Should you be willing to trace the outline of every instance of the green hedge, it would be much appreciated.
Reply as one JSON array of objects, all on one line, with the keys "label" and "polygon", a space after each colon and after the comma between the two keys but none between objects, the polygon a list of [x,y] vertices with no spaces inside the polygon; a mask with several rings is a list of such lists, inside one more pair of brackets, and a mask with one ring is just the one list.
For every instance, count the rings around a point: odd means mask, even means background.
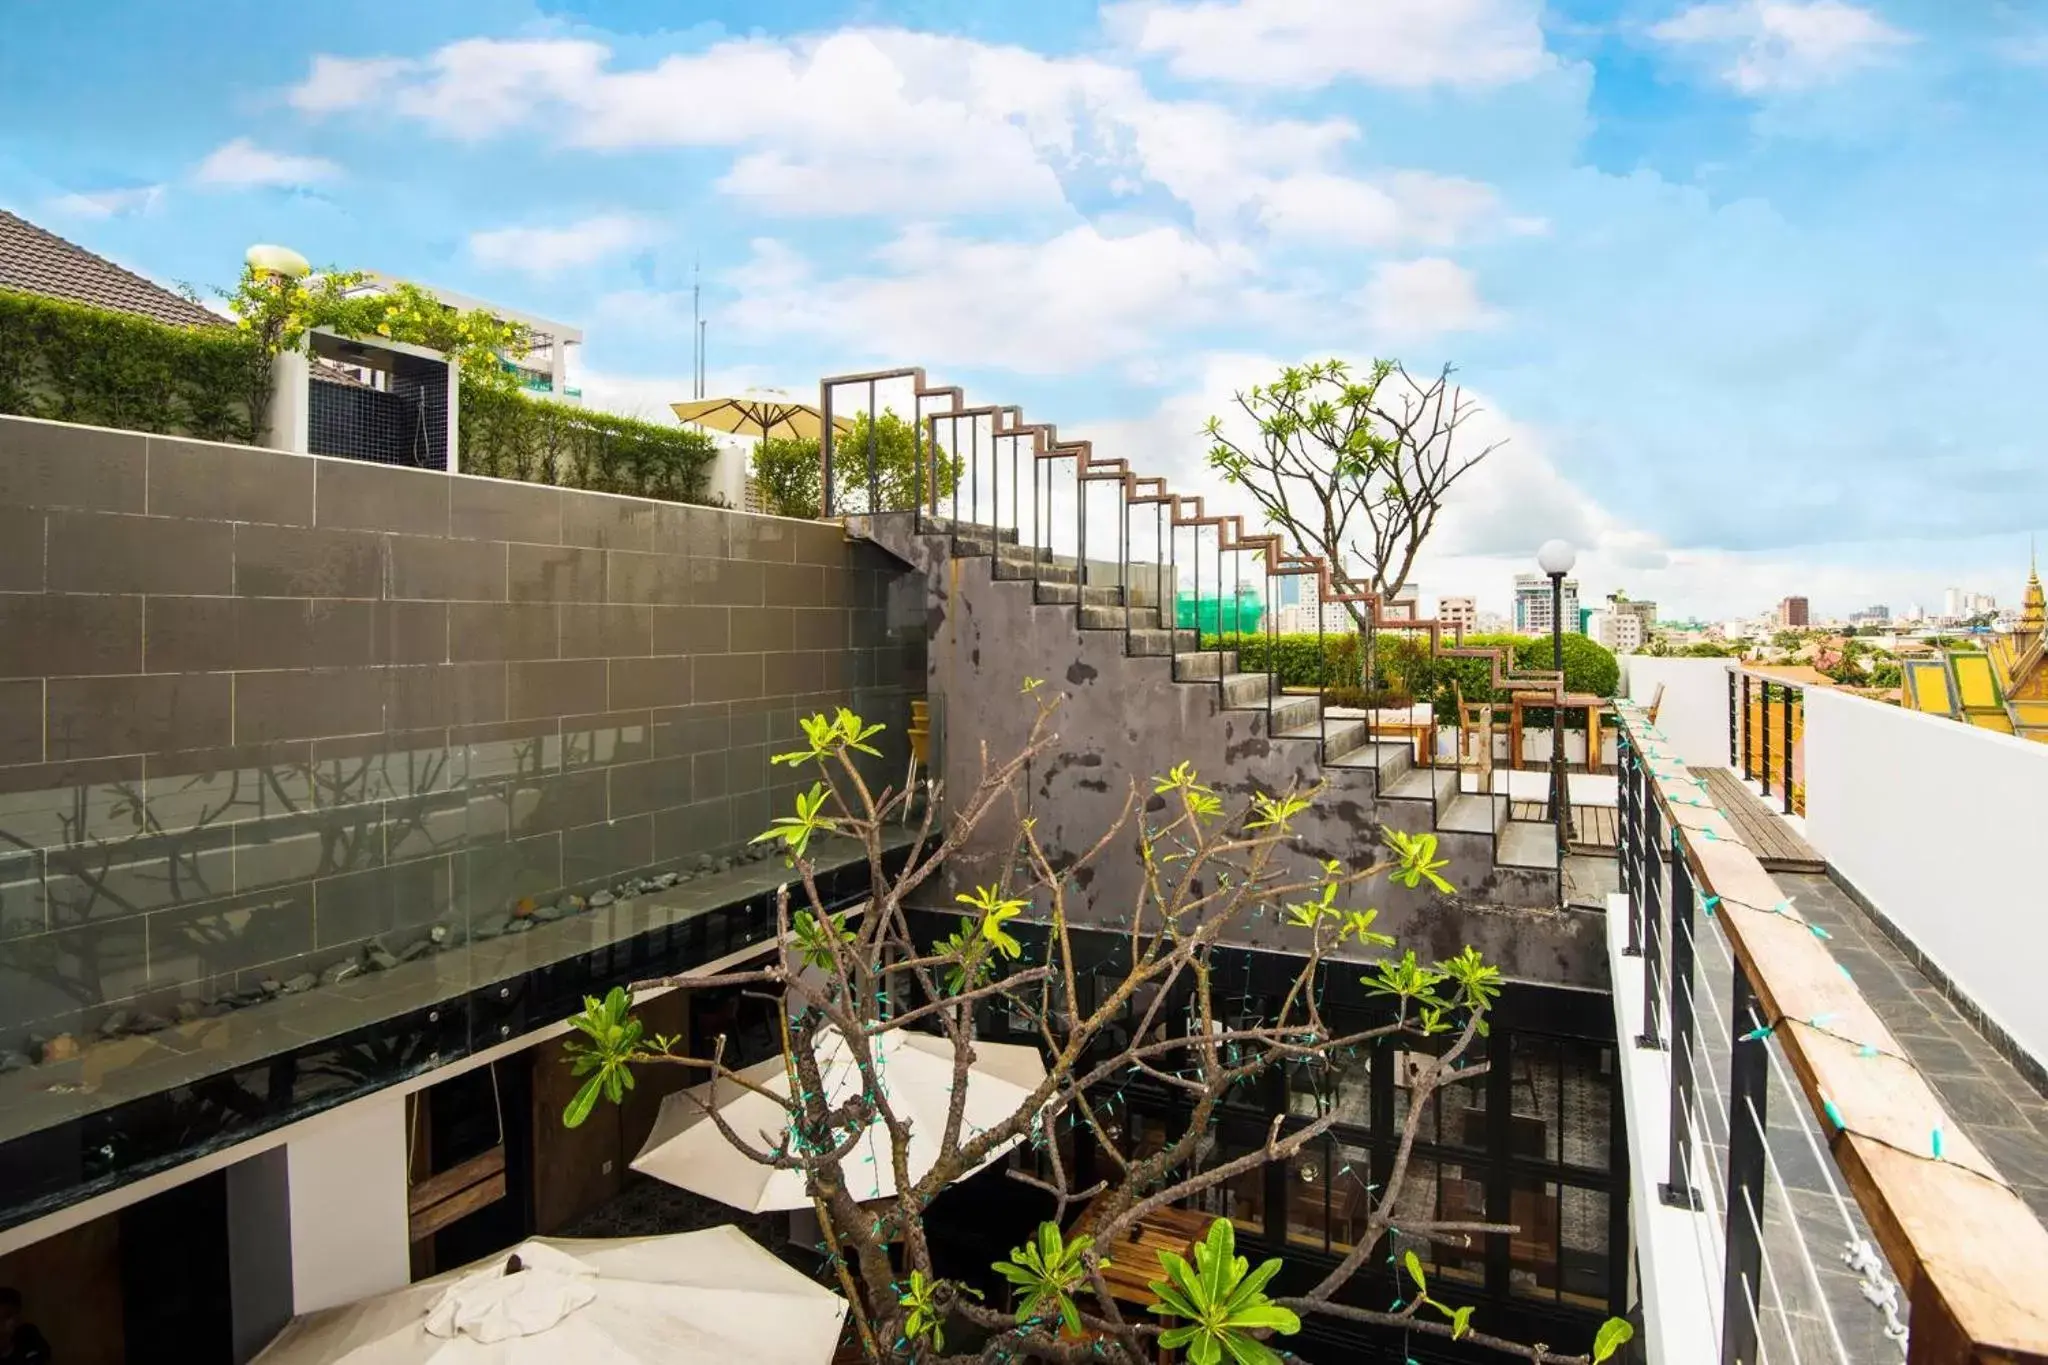
[{"label": "green hedge", "polygon": [[703,432],[584,410],[464,380],[461,389],[459,423],[460,467],[465,473],[682,502],[705,502],[709,468],[718,451],[715,439]]},{"label": "green hedge", "polygon": [[[1242,669],[1253,672],[1277,672],[1284,687],[1325,687],[1356,686],[1361,678],[1357,635],[1348,633],[1312,634],[1218,634],[1204,632],[1203,648],[1229,648],[1237,650]],[[1323,663],[1318,665],[1319,647]]]},{"label": "green hedge", "polygon": [[[0,413],[239,443],[258,441],[269,394],[270,366],[254,339],[232,328],[181,328],[122,313],[0,290]],[[464,378],[459,399],[460,467],[469,473],[675,501],[702,502],[717,443],[708,434],[549,403]]]},{"label": "green hedge", "polygon": [[217,329],[176,327],[125,314],[0,289],[0,413],[149,432],[246,443],[255,440],[268,394],[269,366],[259,347],[247,336],[225,325]]},{"label": "green hedge", "polygon": [[[1391,693],[1390,701],[1397,705],[1402,696],[1434,701],[1439,715],[1449,716],[1454,705],[1453,682],[1458,683],[1465,701],[1507,703],[1508,694],[1491,689],[1491,660],[1429,654],[1425,641],[1392,632],[1380,635],[1376,655],[1376,692]],[[1204,636],[1203,648],[1235,647],[1246,671],[1277,671],[1284,686],[1356,689],[1362,675],[1357,635],[1332,632],[1321,637],[1312,634]],[[1602,696],[1614,696],[1619,684],[1619,664],[1614,654],[1584,635],[1573,633],[1563,636],[1567,689]],[[1552,666],[1552,641],[1547,637],[1485,635],[1465,637],[1465,646],[1509,649],[1516,672],[1548,671]],[[1530,712],[1532,723],[1548,724],[1547,713]]]}]

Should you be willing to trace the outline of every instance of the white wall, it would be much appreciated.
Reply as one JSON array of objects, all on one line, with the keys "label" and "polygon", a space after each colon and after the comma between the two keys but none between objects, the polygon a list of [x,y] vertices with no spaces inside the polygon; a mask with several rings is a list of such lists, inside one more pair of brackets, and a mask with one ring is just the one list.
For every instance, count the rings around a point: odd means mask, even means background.
[{"label": "white wall", "polygon": [[2042,989],[2039,967],[2048,960],[2048,885],[2041,873],[2041,839],[2048,826],[2048,746],[1833,691],[1809,688],[1805,694],[1806,838],[1835,868],[2026,1051],[2048,1064],[2048,992]]},{"label": "white wall", "polygon": [[1624,696],[1646,707],[1661,683],[1665,688],[1656,724],[1680,759],[1691,766],[1728,766],[1728,734],[1729,719],[1728,670],[1731,661],[1711,658],[1664,658],[1639,655],[1622,656]]},{"label": "white wall", "polygon": [[369,1101],[349,1105],[311,1124],[287,1144],[293,1311],[301,1314],[400,1288],[410,1282],[405,1097],[388,1092]]},{"label": "white wall", "polygon": [[745,485],[749,474],[755,441],[751,438],[741,438],[722,433],[708,432],[718,444],[718,452],[707,472],[707,496],[723,497],[728,507],[745,510]]}]

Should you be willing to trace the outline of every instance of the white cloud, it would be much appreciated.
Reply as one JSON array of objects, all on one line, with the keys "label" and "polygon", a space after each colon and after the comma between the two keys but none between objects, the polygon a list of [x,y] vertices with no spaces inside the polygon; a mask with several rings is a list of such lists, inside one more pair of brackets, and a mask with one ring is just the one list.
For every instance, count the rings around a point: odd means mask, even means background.
[{"label": "white cloud", "polygon": [[257,146],[248,138],[237,138],[217,148],[202,161],[194,172],[195,179],[203,184],[230,187],[300,187],[339,176],[341,167],[326,159],[270,151]]},{"label": "white cloud", "polygon": [[307,79],[288,93],[289,102],[302,112],[318,115],[354,108],[380,98],[412,64],[396,58],[351,59],[316,54]]},{"label": "white cloud", "polygon": [[[1456,434],[1457,450],[1474,453],[1493,445],[1495,451],[1458,482],[1414,574],[1429,596],[1464,593],[1479,597],[1483,610],[1505,611],[1511,599],[1513,574],[1532,569],[1536,546],[1556,536],[1572,541],[1581,551],[1580,579],[1589,590],[1663,581],[1644,577],[1669,571],[1674,556],[1654,534],[1623,524],[1550,460],[1542,433],[1497,411],[1484,395],[1465,391],[1472,410]],[[1198,385],[1164,399],[1152,413],[1133,419],[1062,424],[1062,436],[1092,439],[1099,455],[1128,458],[1134,471],[1165,477],[1175,491],[1203,496],[1207,510],[1251,514],[1255,507],[1248,495],[1224,485],[1206,465],[1203,429],[1209,417],[1221,417],[1226,434],[1241,442],[1256,442],[1256,431],[1235,404],[1233,395],[1273,379],[1290,360],[1253,354],[1219,353],[1204,356]],[[1356,357],[1353,368],[1363,370],[1370,362]]]},{"label": "white cloud", "polygon": [[[1347,119],[1302,120],[1249,114],[1207,101],[1156,99],[1134,71],[1089,58],[1050,58],[1022,48],[892,29],[856,29],[795,41],[734,40],[637,68],[620,66],[605,47],[579,40],[467,41],[445,46],[419,62],[319,59],[292,99],[307,109],[389,108],[455,137],[477,138],[531,126],[572,146],[612,152],[655,147],[718,147],[736,154],[717,188],[763,212],[788,215],[879,214],[907,217],[1026,210],[1068,213],[1065,176],[1093,176],[1124,194],[1155,184],[1189,207],[1204,233],[1234,235],[1253,225],[1352,244],[1407,240],[1434,246],[1499,209],[1491,189],[1476,182],[1391,170],[1358,180],[1336,164],[1360,133]],[[1352,218],[1320,225],[1311,218],[1323,204]]]},{"label": "white cloud", "polygon": [[1396,88],[1496,86],[1526,79],[1551,67],[1540,24],[1540,6],[1532,0],[1193,0],[1124,0],[1105,9],[1107,27],[1141,53],[1165,58],[1174,74],[1190,79],[1287,88],[1318,87],[1345,77]]},{"label": "white cloud", "polygon": [[1451,332],[1483,330],[1499,323],[1501,315],[1482,301],[1474,274],[1443,256],[1379,264],[1359,298],[1372,328],[1393,338],[1419,338]]},{"label": "white cloud", "polygon": [[1271,181],[1257,192],[1258,214],[1263,225],[1278,236],[1324,241],[1382,249],[1408,242],[1440,247],[1454,244],[1478,224],[1499,217],[1499,195],[1488,185],[1465,179],[1404,170],[1389,177],[1385,185],[1316,171]]},{"label": "white cloud", "polygon": [[590,264],[646,244],[654,235],[653,225],[632,215],[608,214],[588,218],[560,227],[512,226],[476,232],[469,237],[469,250],[479,264],[541,275]]},{"label": "white cloud", "polygon": [[84,218],[106,218],[150,213],[160,206],[167,188],[159,184],[136,187],[64,194],[51,201],[51,208],[59,213]]},{"label": "white cloud", "polygon": [[1888,24],[1869,9],[1839,0],[1719,0],[1694,5],[1651,29],[1653,36],[1669,44],[1710,52],[1719,64],[1718,76],[1729,85],[1746,94],[1809,88],[1884,61],[1913,38]]},{"label": "white cloud", "polygon": [[778,242],[756,242],[753,260],[729,278],[740,295],[720,316],[732,327],[754,337],[812,336],[870,357],[897,362],[932,357],[956,368],[998,367],[1029,374],[1069,373],[1147,353],[1170,341],[1176,330],[1213,316],[1217,290],[1243,268],[1239,259],[1167,226],[1111,237],[1084,223],[1046,241],[965,241],[928,228],[911,228],[876,254],[876,273],[816,279],[805,261]]},{"label": "white cloud", "polygon": [[[1663,617],[1720,620],[1759,613],[1789,594],[1807,594],[1818,612],[1841,613],[1881,600],[1899,611],[1908,603],[1936,604],[1950,582],[2010,598],[2024,579],[2026,543],[2013,534],[1938,541],[1827,544],[1756,553],[1674,545],[1617,515],[1553,458],[1550,435],[1501,411],[1484,395],[1467,391],[1478,409],[1458,434],[1469,450],[1501,442],[1489,458],[1459,483],[1414,573],[1427,604],[1444,595],[1475,595],[1482,611],[1508,613],[1516,574],[1533,571],[1536,547],[1555,536],[1577,546],[1581,602],[1591,604],[1617,588],[1658,603]],[[1142,474],[1164,476],[1177,493],[1202,495],[1210,511],[1252,513],[1250,498],[1221,484],[1206,466],[1203,426],[1214,415],[1239,439],[1252,434],[1232,403],[1233,393],[1273,379],[1285,364],[1307,360],[1246,353],[1210,353],[1200,358],[1199,382],[1162,400],[1150,413],[1131,419],[1061,422],[1062,437],[1091,439],[1099,455],[1125,458]],[[1001,396],[969,392],[970,403]]]},{"label": "white cloud", "polygon": [[1034,54],[961,41],[885,32],[849,31],[803,41],[736,40],[636,69],[615,67],[603,45],[579,40],[468,40],[447,45],[420,62],[357,64],[346,81],[326,58],[293,93],[295,103],[325,109],[385,106],[457,138],[478,139],[541,123],[568,145],[607,151],[660,147],[725,147],[741,154],[719,187],[775,213],[838,213],[1057,205],[1063,200],[1057,179],[1039,157],[1027,130],[985,105],[984,84],[1001,73],[964,71],[963,65],[1006,60],[1043,65]]}]

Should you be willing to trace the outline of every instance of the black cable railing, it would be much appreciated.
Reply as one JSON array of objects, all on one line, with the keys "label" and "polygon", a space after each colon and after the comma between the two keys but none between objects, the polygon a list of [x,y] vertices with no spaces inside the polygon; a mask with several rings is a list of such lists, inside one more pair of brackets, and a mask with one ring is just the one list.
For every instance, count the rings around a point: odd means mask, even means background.
[{"label": "black cable railing", "polygon": [[[1702,797],[1684,795],[1706,784],[1661,749],[1661,737],[1639,715],[1623,709],[1618,744],[1619,894],[1625,899],[1628,955],[1643,959],[1642,1032],[1633,1041],[1668,1057],[1667,1090],[1647,1102],[1664,1105],[1669,1129],[1657,1193],[1664,1206],[1714,1221],[1695,1225],[1702,1264],[1719,1281],[1698,1288],[1718,1310],[1716,1357],[1726,1365],[1784,1358],[1857,1362],[1882,1359],[1845,1342],[1883,1341],[1886,1351],[1905,1347],[1899,1296],[1828,1152],[1827,1141],[1802,1105],[1772,1129],[1765,1124],[1772,1077],[1791,1098],[1802,1092],[1759,993],[1747,951],[1734,950],[1708,868],[1736,876],[1725,863],[1702,863],[1702,850],[1735,840],[1734,827]],[[1868,1322],[1838,1324],[1802,1220],[1819,1229],[1826,1213],[1799,1207],[1785,1181],[1787,1161],[1795,1161],[1799,1188],[1829,1195],[1841,1227],[1832,1235],[1874,1315]],[[1826,1347],[1815,1353],[1814,1318],[1823,1322]],[[1741,701],[1746,682],[1731,673],[1730,697]],[[1797,917],[1789,901],[1780,900],[1770,914]],[[1726,1013],[1718,988],[1703,990],[1726,974]]]}]

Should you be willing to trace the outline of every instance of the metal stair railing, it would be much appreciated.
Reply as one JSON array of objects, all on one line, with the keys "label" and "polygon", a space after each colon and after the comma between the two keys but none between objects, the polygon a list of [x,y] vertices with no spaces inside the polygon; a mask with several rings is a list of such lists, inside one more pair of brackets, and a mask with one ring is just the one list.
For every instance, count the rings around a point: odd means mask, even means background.
[{"label": "metal stair railing", "polygon": [[[1380,594],[1356,584],[1321,556],[1291,552],[1278,532],[1247,534],[1241,514],[1208,514],[1202,496],[1174,494],[1162,477],[1136,474],[1122,458],[1097,458],[1087,440],[1061,442],[1052,423],[1028,423],[1017,406],[967,406],[961,387],[930,384],[922,367],[908,367],[832,377],[821,381],[820,489],[823,518],[886,511],[914,511],[921,530],[942,530],[957,542],[986,528],[992,557],[1001,563],[1006,531],[1028,558],[1034,582],[1059,563],[1062,516],[1056,495],[1061,465],[1071,466],[1077,621],[1086,619],[1089,597],[1089,490],[1105,488],[1114,500],[1116,603],[1121,605],[1127,654],[1133,641],[1131,519],[1136,508],[1151,507],[1156,527],[1150,569],[1157,624],[1166,632],[1169,658],[1180,659],[1179,572],[1186,566],[1193,584],[1195,653],[1202,652],[1202,594],[1205,559],[1215,592],[1216,684],[1227,689],[1230,643],[1242,644],[1247,557],[1267,630],[1265,706],[1270,732],[1285,698],[1279,657],[1275,584],[1280,578],[1314,578],[1316,592],[1318,756],[1326,758],[1330,731],[1325,606],[1358,607],[1361,651],[1370,652],[1382,636],[1426,635],[1430,658],[1488,658],[1490,686],[1497,691],[1548,691],[1563,700],[1563,674],[1545,670],[1515,673],[1508,650],[1463,646],[1462,628],[1453,629],[1448,645],[1439,619],[1394,614]],[[885,476],[877,443],[877,422],[893,409],[880,401],[883,386],[906,387],[914,444],[909,507],[883,508]],[[852,408],[868,417],[865,448],[839,450],[838,395],[849,388],[866,401]],[[1364,745],[1378,763],[1375,707],[1366,706]],[[1234,633],[1224,630],[1226,566],[1230,583]],[[1437,744],[1433,714],[1424,753],[1433,767]],[[1179,532],[1189,532],[1189,554],[1181,557]],[[1027,470],[1030,531],[1024,532]]]}]

